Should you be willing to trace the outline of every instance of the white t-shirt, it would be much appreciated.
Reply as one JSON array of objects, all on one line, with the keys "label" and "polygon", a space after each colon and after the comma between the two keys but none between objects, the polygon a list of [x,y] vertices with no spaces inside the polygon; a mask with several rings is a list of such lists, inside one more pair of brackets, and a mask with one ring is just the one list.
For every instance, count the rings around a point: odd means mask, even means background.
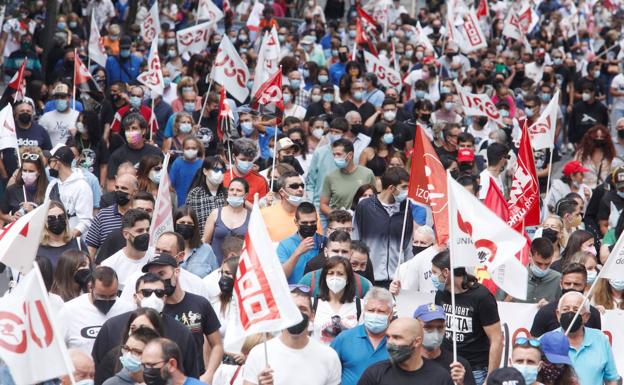
[{"label": "white t-shirt", "polygon": [[101,327],[105,321],[115,316],[136,309],[135,304],[118,299],[106,315],[102,313],[91,303],[89,294],[86,293],[67,302],[57,316],[58,325],[61,327],[61,333],[68,348],[79,348],[89,355],[91,354],[94,342]]},{"label": "white t-shirt", "polygon": [[224,364],[222,363],[216,370],[212,380],[212,385],[243,385],[242,367],[236,365]]},{"label": "white t-shirt", "polygon": [[494,179],[497,185],[503,194],[504,196],[506,191],[504,187],[503,176],[504,178],[504,172],[500,173],[498,177],[491,174],[489,170],[485,169],[480,173],[480,187],[478,195],[478,198],[482,200],[486,198],[489,187],[490,177]]},{"label": "white t-shirt", "polygon": [[[186,292],[198,295],[208,299],[209,297],[209,292],[205,283],[197,276],[183,269],[180,269],[180,276],[179,276],[181,288]],[[126,301],[133,302],[133,295],[135,294],[136,280],[145,274],[139,269],[138,271],[130,275],[129,276],[124,283],[124,287],[121,294],[120,298]]]},{"label": "white t-shirt", "polygon": [[534,81],[536,84],[540,82],[542,80],[543,74],[544,65],[540,66],[535,62],[532,62],[525,65],[525,76],[530,79]]},{"label": "white t-shirt", "polygon": [[418,254],[406,262],[400,265],[398,271],[398,277],[401,286],[401,290],[405,290],[423,292],[428,292],[435,293],[435,289],[431,281],[431,261],[439,251],[435,246],[431,246]]},{"label": "white t-shirt", "polygon": [[[624,92],[624,74],[617,74],[613,79],[611,83],[610,88],[614,89],[619,92]],[[624,109],[624,96],[612,97],[612,107],[615,109]]]},{"label": "white t-shirt", "polygon": [[284,112],[284,118],[286,118],[292,116],[297,118],[301,120],[303,120],[306,114],[307,109],[303,107],[294,103],[293,103],[291,108],[289,109],[285,109]]},{"label": "white t-shirt", "polygon": [[100,265],[111,267],[117,274],[119,283],[119,289],[123,290],[126,282],[130,276],[137,272],[141,272],[142,267],[146,264],[149,259],[147,252],[141,259],[136,260],[129,258],[125,253],[123,248],[103,261]]},{"label": "white t-shirt", "polygon": [[[314,339],[310,339],[307,345],[302,349],[293,349],[286,346],[278,336],[266,342],[267,348],[268,364],[273,370],[274,385],[336,385],[341,383],[341,365],[337,353],[329,347],[320,343]],[[243,369],[243,380],[253,384],[258,384],[257,375],[267,366],[265,362],[265,353],[263,344],[259,344],[250,351]]]},{"label": "white t-shirt", "polygon": [[331,332],[334,324],[331,317],[340,316],[340,324],[343,330],[350,329],[358,325],[357,314],[357,309],[355,301],[342,304],[338,312],[334,311],[331,307],[328,301],[318,299],[318,302],[313,324],[313,337],[322,343],[328,345],[334,340],[335,336]]},{"label": "white t-shirt", "polygon": [[51,143],[53,147],[60,143],[64,145],[71,136],[75,133],[76,127],[76,123],[79,113],[79,112],[71,109],[71,103],[70,105],[69,112],[61,113],[55,110],[46,113],[42,115],[38,123],[46,130],[50,137]]}]

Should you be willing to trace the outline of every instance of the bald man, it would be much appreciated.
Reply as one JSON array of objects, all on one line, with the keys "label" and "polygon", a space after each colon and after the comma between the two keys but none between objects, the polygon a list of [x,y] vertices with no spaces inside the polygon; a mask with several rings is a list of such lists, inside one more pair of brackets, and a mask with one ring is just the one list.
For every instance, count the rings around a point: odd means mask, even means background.
[{"label": "bald man", "polygon": [[357,385],[387,385],[421,383],[431,385],[453,385],[452,381],[448,371],[436,364],[421,357],[421,351],[423,335],[423,329],[419,321],[411,318],[398,318],[391,323],[386,333],[387,339],[387,348],[390,359],[372,365],[365,370]]},{"label": "bald man", "polygon": [[[95,368],[94,362],[91,356],[78,348],[68,349],[68,353],[74,367],[74,373],[73,371],[74,380],[78,383],[85,380],[89,380],[93,381],[94,378]],[[70,385],[71,383],[69,376],[61,377],[61,385]]]},{"label": "bald man", "polygon": [[132,205],[132,197],[137,192],[139,187],[138,180],[135,176],[129,173],[125,173],[117,176],[115,180],[114,192],[115,196],[115,204],[102,209],[96,216],[92,222],[86,237],[86,241],[89,252],[93,259],[97,251],[102,245],[110,233],[121,228],[121,221],[122,217]]}]

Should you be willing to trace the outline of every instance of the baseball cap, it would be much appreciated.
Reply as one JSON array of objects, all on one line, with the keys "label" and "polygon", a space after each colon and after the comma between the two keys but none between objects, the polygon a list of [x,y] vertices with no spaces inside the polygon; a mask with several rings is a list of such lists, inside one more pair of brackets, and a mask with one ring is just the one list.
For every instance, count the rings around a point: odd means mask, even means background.
[{"label": "baseball cap", "polygon": [[545,50],[542,48],[537,48],[535,51],[535,56],[537,57],[541,57],[545,56]]},{"label": "baseball cap", "polygon": [[297,146],[290,138],[286,137],[281,139],[280,139],[277,144],[276,149],[278,152],[282,150],[287,149],[294,146],[294,147],[298,147]]},{"label": "baseball cap", "polygon": [[612,173],[612,180],[615,185],[617,189],[624,187],[624,166],[618,166]]},{"label": "baseball cap", "polygon": [[160,253],[154,257],[143,266],[142,271],[144,273],[148,272],[151,266],[167,266],[178,267],[178,263],[174,257],[167,253]]},{"label": "baseball cap", "polygon": [[51,155],[50,159],[55,159],[67,165],[71,165],[74,158],[74,154],[69,146],[58,144],[50,151]]},{"label": "baseball cap", "polygon": [[568,354],[570,345],[567,337],[560,331],[555,330],[544,334],[540,339],[542,351],[550,363],[555,364],[566,364],[573,365]]},{"label": "baseball cap", "polygon": [[445,313],[442,307],[433,303],[425,304],[419,306],[415,311],[413,315],[413,318],[420,320],[424,322],[428,322],[441,319],[443,320],[447,319]]},{"label": "baseball cap", "polygon": [[582,172],[586,172],[590,171],[590,170],[582,166],[582,164],[577,160],[574,160],[567,162],[563,167],[562,171],[565,176],[567,176],[574,173]]},{"label": "baseball cap", "polygon": [[63,83],[58,83],[53,89],[52,93],[53,97],[55,95],[69,95],[69,88],[67,84]]},{"label": "baseball cap", "polygon": [[474,152],[474,150],[470,149],[459,149],[458,151],[457,162],[460,163],[469,163],[473,162],[475,157]]},{"label": "baseball cap", "polygon": [[315,37],[314,37],[310,35],[307,35],[303,37],[300,42],[303,45],[308,45],[315,44],[316,40]]},{"label": "baseball cap", "polygon": [[496,369],[488,376],[487,385],[526,385],[524,378],[520,372],[516,369],[512,367],[505,367]]}]

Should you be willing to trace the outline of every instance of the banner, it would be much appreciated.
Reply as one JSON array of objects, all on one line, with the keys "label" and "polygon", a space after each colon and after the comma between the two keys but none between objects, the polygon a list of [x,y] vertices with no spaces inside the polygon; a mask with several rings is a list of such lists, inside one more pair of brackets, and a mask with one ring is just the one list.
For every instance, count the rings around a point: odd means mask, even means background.
[{"label": "banner", "polygon": [[461,85],[455,79],[454,83],[464,111],[469,116],[484,116],[502,126],[504,125],[500,113],[493,102],[491,100],[486,94],[473,94],[465,91]]},{"label": "banner", "polygon": [[223,12],[210,0],[200,0],[198,5],[197,16],[197,20],[207,20],[215,24],[224,17]]},{"label": "banner", "polygon": [[374,55],[366,51],[363,51],[367,71],[376,75],[378,80],[384,87],[389,88],[393,88],[400,92],[402,85],[402,81],[400,73],[391,68],[384,66],[378,58]]},{"label": "banner", "polygon": [[179,54],[181,55],[187,52],[194,53],[198,53],[202,51],[207,47],[213,28],[214,24],[210,22],[206,22],[191,27],[180,30],[176,32],[177,45]]},{"label": "banner", "polygon": [[214,81],[226,89],[228,93],[242,103],[246,100],[249,94],[249,90],[247,87],[247,82],[250,78],[250,74],[247,66],[240,57],[234,46],[231,42],[227,35],[224,35],[218,49],[214,64],[212,68],[211,77]]},{"label": "banner", "polygon": [[95,19],[94,13],[92,13],[90,29],[90,33],[88,47],[88,55],[94,62],[103,67],[106,67],[107,55],[105,49],[101,42],[101,38]]},{"label": "banner", "polygon": [[0,150],[3,150],[7,148],[13,148],[18,152],[18,143],[16,133],[16,129],[14,120],[13,116],[13,112],[10,102],[0,112]]},{"label": "banner", "polygon": [[160,23],[158,7],[158,1],[155,1],[150,10],[147,16],[141,24],[141,36],[145,42],[150,43],[155,39],[157,39],[160,32]]},{"label": "banner", "polygon": [[459,28],[461,35],[461,39],[463,43],[460,48],[463,53],[469,53],[487,47],[487,42],[484,34],[479,25],[478,18],[472,10],[463,15],[463,23]]}]

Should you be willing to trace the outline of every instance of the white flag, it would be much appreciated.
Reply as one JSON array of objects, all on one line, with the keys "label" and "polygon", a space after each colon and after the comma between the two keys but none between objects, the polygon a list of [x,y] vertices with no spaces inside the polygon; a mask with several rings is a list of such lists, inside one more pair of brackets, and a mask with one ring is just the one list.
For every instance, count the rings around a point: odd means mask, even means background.
[{"label": "white flag", "polygon": [[609,255],[607,260],[603,267],[598,274],[597,278],[614,279],[624,279],[624,231],[618,239],[611,252]]},{"label": "white flag", "polygon": [[249,15],[246,24],[247,28],[254,34],[258,32],[263,9],[264,9],[264,5],[259,1],[255,1],[252,10]]},{"label": "white flag", "polygon": [[29,272],[33,265],[42,235],[42,231],[47,218],[49,204],[49,200],[47,199],[42,205],[21,217],[16,221],[7,225],[0,230],[0,262],[17,270],[24,274]]},{"label": "white flag", "polygon": [[526,33],[520,23],[520,21],[518,16],[513,8],[511,8],[504,22],[504,26],[502,34],[523,44],[526,50],[530,53],[532,53],[532,49],[526,37]]},{"label": "white flag", "polygon": [[253,207],[250,217],[244,248],[240,259],[234,286],[234,303],[236,310],[236,316],[229,317],[228,332],[226,336],[225,347],[234,346],[245,337],[256,333],[281,331],[302,321],[301,313],[292,299],[285,275],[269,236],[265,223],[256,202]]},{"label": "white flag", "polygon": [[495,105],[486,94],[474,94],[467,92],[455,79],[454,83],[464,111],[467,116],[485,116],[502,126],[503,124],[501,115]]},{"label": "white flag", "polygon": [[177,45],[179,54],[181,55],[187,52],[192,53],[198,53],[204,50],[207,46],[209,42],[209,39],[214,28],[215,24],[211,22],[206,22],[191,27],[180,30],[176,32]]},{"label": "white flag", "polygon": [[528,132],[531,139],[531,145],[534,150],[539,150],[548,148],[552,149],[554,146],[554,139],[557,123],[557,118],[559,110],[559,90],[557,90],[547,106],[537,120],[532,125],[528,127]]},{"label": "white flag", "polygon": [[16,133],[16,129],[13,116],[13,112],[11,104],[7,104],[0,112],[0,150],[8,148],[13,148],[18,149],[18,143]]},{"label": "white flag", "polygon": [[265,33],[258,55],[255,71],[254,82],[251,94],[255,95],[260,86],[266,82],[279,69],[280,49],[278,36],[276,28],[274,26],[269,33]]},{"label": "white flag", "polygon": [[245,101],[249,94],[249,90],[247,87],[247,82],[250,78],[249,70],[246,65],[240,57],[234,46],[229,39],[227,35],[224,35],[221,42],[212,68],[211,77],[215,82],[221,85],[235,98],[241,103]]},{"label": "white flag", "polygon": [[39,270],[38,266],[31,264],[32,271],[21,278],[20,282],[11,292],[0,299],[0,357],[7,365],[16,384],[33,384],[67,375],[75,370],[69,357],[62,337],[51,313],[47,292]]},{"label": "white flag", "polygon": [[168,173],[168,164],[170,159],[170,155],[166,154],[162,165],[160,182],[149,231],[150,237],[149,247],[155,247],[156,242],[160,235],[168,231],[173,231],[174,228],[172,215],[173,211],[173,206],[171,200],[171,196],[170,189],[171,185]]},{"label": "white flag", "polygon": [[384,65],[376,56],[367,51],[363,51],[366,67],[367,72],[374,73],[377,77],[378,81],[387,88],[393,88],[400,92],[402,85],[402,80],[400,74],[393,69],[389,67]]},{"label": "white flag", "polygon": [[157,39],[153,39],[152,42],[148,58],[148,66],[147,71],[140,74],[137,78],[138,81],[150,88],[152,94],[163,95],[164,91],[164,82],[162,73],[160,60],[158,54],[158,48]]},{"label": "white flag", "polygon": [[213,23],[216,23],[224,17],[223,12],[210,0],[200,0],[198,5],[197,16],[197,20],[207,20]]},{"label": "white flag", "polygon": [[106,67],[107,55],[103,45],[101,43],[101,37],[97,25],[95,21],[94,14],[92,14],[90,29],[90,32],[88,48],[88,55],[94,62],[103,67]]},{"label": "white flag", "polygon": [[526,299],[527,269],[519,262],[515,265],[516,255],[524,246],[527,240],[518,233],[457,182],[448,173],[449,221],[450,234],[449,241],[450,254],[456,267],[485,267],[488,271],[493,272],[503,264],[508,269],[514,269],[508,274],[525,275],[524,281],[524,291],[521,287],[515,290],[509,284],[496,282],[501,288],[516,298]]},{"label": "white flag", "polygon": [[160,32],[160,23],[158,7],[158,1],[155,1],[150,10],[147,16],[141,24],[141,36],[147,44],[153,41],[151,40],[157,39]]},{"label": "white flag", "polygon": [[487,46],[487,42],[484,34],[479,24],[478,19],[473,11],[469,11],[463,15],[463,23],[458,28],[461,35],[461,39],[462,43],[459,47],[463,53],[469,53],[479,49],[486,48]]}]

